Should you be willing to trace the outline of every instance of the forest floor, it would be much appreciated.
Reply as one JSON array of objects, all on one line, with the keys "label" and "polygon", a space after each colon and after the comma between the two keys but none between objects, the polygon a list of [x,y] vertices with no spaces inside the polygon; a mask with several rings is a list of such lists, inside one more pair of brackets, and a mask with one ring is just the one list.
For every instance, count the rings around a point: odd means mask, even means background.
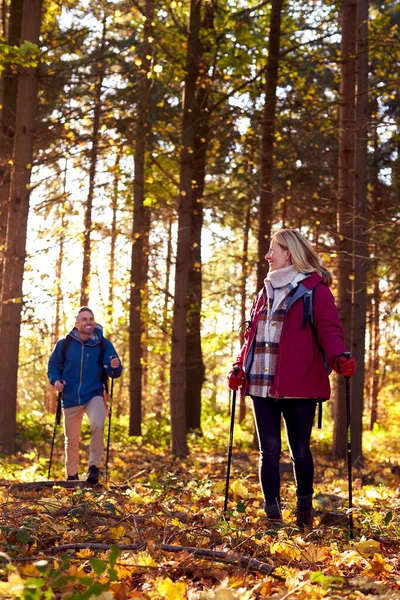
[{"label": "forest floor", "polygon": [[[46,481],[47,458],[36,448],[4,460],[0,472],[0,597],[33,600],[56,598],[119,600],[130,598],[178,600],[182,598],[224,600],[269,598],[285,600],[324,598],[385,599],[400,598],[400,481],[391,453],[380,454],[379,443],[367,450],[364,465],[353,468],[354,540],[349,531],[347,465],[342,461],[334,461],[315,441],[314,454],[316,469],[315,496],[316,516],[314,530],[301,532],[294,525],[295,490],[289,457],[285,452],[282,463],[283,528],[270,531],[265,521],[257,473],[258,453],[239,442],[233,453],[228,513],[223,515],[227,452],[216,441],[228,431],[214,434],[214,447],[200,439],[191,441],[191,454],[186,460],[172,459],[168,449],[133,439],[114,442],[111,449],[109,482],[97,487],[89,487],[82,482],[72,487],[36,485],[28,482]],[[56,452],[53,477],[63,479],[61,447]],[[87,447],[82,443],[82,461],[84,465]]]}]

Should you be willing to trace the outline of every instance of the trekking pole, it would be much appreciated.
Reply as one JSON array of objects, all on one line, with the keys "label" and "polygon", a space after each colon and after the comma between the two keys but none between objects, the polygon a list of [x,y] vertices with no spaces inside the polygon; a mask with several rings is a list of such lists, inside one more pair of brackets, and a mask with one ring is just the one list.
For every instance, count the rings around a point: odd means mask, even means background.
[{"label": "trekking pole", "polygon": [[228,500],[229,488],[230,471],[232,454],[235,417],[236,400],[237,390],[233,390],[231,411],[230,432],[229,436],[228,455],[227,467],[226,484],[225,491],[224,510],[224,514],[226,513]]},{"label": "trekking pole", "polygon": [[[347,447],[348,469],[348,492],[349,516],[350,535],[350,539],[353,539],[354,535],[353,530],[352,497],[352,456],[351,433],[351,414],[350,391],[350,377],[345,377],[346,410],[347,418]],[[350,357],[350,353],[346,351],[345,356]]]},{"label": "trekking pole", "polygon": [[50,477],[52,462],[53,453],[55,440],[57,426],[61,423],[61,408],[62,392],[59,392],[58,395],[57,399],[57,403],[55,419],[55,423],[52,440],[50,456],[49,462],[48,473],[48,480],[50,480]]},{"label": "trekking pole", "polygon": [[106,483],[108,480],[108,466],[109,454],[110,438],[111,426],[112,410],[113,394],[114,378],[111,378],[111,384],[109,402],[109,410],[108,431],[107,447],[106,452],[106,466],[105,473]]}]

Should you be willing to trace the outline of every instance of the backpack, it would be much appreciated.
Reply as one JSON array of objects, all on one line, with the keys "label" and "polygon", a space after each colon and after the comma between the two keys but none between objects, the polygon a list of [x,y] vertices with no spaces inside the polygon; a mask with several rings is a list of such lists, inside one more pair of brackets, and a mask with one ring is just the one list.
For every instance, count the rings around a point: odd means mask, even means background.
[{"label": "backpack", "polygon": [[[108,394],[108,376],[104,369],[103,365],[105,350],[105,341],[104,337],[101,337],[100,342],[100,350],[98,362],[102,367],[102,380],[103,384],[106,394]],[[67,351],[69,347],[72,342],[73,338],[69,333],[64,340],[62,345],[61,352],[61,361],[60,366],[61,378],[66,360]]]},{"label": "backpack", "polygon": [[[329,366],[326,354],[325,353],[319,340],[317,330],[314,323],[313,306],[314,292],[314,288],[310,290],[307,290],[305,295],[302,297],[304,310],[304,314],[303,318],[302,329],[305,329],[308,322],[309,324],[315,339],[317,345],[320,351],[324,358],[325,367],[329,375],[332,371],[332,368]],[[322,402],[325,400],[318,400],[318,429],[322,429]]]}]

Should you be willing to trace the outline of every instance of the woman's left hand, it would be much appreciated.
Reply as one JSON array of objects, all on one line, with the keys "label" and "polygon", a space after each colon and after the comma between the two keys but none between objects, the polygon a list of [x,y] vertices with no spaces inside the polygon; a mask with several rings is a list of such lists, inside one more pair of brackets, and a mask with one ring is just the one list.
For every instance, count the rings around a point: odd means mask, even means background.
[{"label": "woman's left hand", "polygon": [[355,360],[352,356],[348,356],[341,354],[334,359],[332,366],[335,371],[339,374],[345,377],[352,377],[355,373],[357,364]]}]

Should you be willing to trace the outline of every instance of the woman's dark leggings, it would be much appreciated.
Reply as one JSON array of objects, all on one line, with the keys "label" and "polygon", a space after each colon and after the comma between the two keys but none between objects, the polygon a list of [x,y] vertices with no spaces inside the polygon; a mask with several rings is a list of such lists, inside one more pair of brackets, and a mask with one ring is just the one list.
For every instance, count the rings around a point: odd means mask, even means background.
[{"label": "woman's dark leggings", "polygon": [[312,504],[314,470],[313,459],[310,448],[310,440],[316,406],[316,401],[312,399],[288,399],[276,400],[272,398],[252,397],[255,420],[260,450],[260,480],[265,502],[265,509],[268,515],[275,516],[280,513],[280,479],[279,464],[281,453],[281,413],[284,418],[296,485],[297,502],[301,510],[307,510]]}]

